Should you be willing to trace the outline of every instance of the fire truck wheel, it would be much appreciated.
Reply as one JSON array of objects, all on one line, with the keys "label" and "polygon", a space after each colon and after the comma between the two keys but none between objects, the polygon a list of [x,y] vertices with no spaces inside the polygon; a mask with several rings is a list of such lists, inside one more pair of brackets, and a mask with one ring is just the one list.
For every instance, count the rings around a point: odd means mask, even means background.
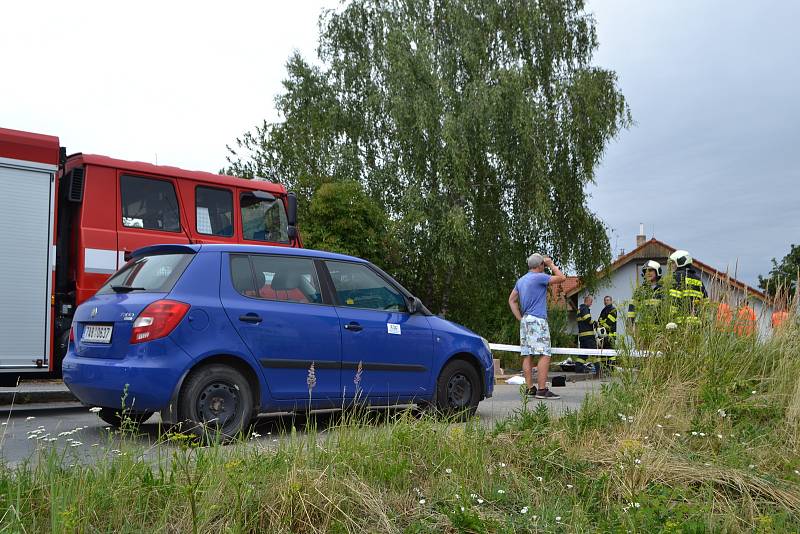
[{"label": "fire truck wheel", "polygon": [[219,441],[226,442],[244,433],[252,420],[254,407],[252,387],[246,377],[233,367],[223,364],[210,364],[195,370],[187,378],[181,390],[178,401],[178,419],[182,422],[182,429],[206,441]]},{"label": "fire truck wheel", "polygon": [[108,424],[116,428],[123,426],[123,420],[126,419],[130,421],[133,425],[137,426],[147,421],[152,416],[154,412],[146,412],[140,413],[126,412],[122,417],[120,408],[102,408],[98,414],[101,419]]},{"label": "fire truck wheel", "polygon": [[60,378],[62,375],[62,363],[68,349],[69,337],[69,329],[62,333],[56,341],[55,345],[53,367],[53,378]]}]

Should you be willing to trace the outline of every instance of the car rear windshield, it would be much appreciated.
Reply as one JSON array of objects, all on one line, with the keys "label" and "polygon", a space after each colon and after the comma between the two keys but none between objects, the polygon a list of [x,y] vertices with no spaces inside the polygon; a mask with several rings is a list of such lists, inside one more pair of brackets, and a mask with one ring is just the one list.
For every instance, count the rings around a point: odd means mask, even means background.
[{"label": "car rear windshield", "polygon": [[193,254],[181,253],[177,254],[163,254],[141,257],[128,262],[109,279],[99,290],[97,294],[106,294],[116,292],[152,292],[165,293],[170,291],[193,257]]}]

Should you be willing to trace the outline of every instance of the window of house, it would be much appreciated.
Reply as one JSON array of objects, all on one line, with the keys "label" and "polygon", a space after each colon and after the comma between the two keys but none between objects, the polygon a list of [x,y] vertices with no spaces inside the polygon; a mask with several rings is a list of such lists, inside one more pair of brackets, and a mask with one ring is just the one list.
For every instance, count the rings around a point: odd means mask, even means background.
[{"label": "window of house", "polygon": [[251,193],[243,193],[240,198],[243,232],[243,238],[249,240],[282,243],[288,243],[288,224],[285,209],[282,201],[264,193],[255,194]]},{"label": "window of house", "polygon": [[228,237],[233,236],[233,196],[230,190],[198,186],[196,190],[196,231],[201,234]]},{"label": "window of house", "polygon": [[120,180],[122,211],[122,223],[124,227],[174,232],[181,232],[178,202],[173,184],[167,181],[133,176],[122,176]]},{"label": "window of house", "polygon": [[393,286],[366,265],[346,262],[327,261],[326,265],[333,281],[334,288],[340,305],[351,307],[403,312],[407,311],[407,304],[403,295]]}]

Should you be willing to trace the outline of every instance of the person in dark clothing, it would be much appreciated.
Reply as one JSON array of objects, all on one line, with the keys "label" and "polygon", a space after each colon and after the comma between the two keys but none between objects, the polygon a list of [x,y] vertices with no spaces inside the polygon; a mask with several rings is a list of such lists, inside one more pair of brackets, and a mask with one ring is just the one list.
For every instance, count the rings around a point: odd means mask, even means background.
[{"label": "person in dark clothing", "polygon": [[[591,315],[591,307],[593,303],[593,298],[590,294],[583,298],[583,304],[579,305],[577,316],[578,334],[579,348],[596,349],[597,347],[596,341],[595,324],[592,320]],[[576,356],[574,360],[576,364],[575,372],[586,372],[586,364],[590,361],[588,356]]]},{"label": "person in dark clothing", "polygon": [[689,325],[700,324],[704,306],[708,300],[708,295],[700,274],[692,265],[693,260],[689,252],[682,250],[676,250],[669,258],[669,262],[674,271],[674,281],[669,293],[672,300],[672,305],[676,311],[673,315],[672,319],[675,323]]},{"label": "person in dark clothing", "polygon": [[634,292],[633,298],[628,307],[627,333],[635,337],[636,343],[647,347],[663,322],[664,314],[662,310],[665,292],[661,282],[663,272],[660,264],[653,260],[648,260],[642,268],[642,283]]},{"label": "person in dark clothing", "polygon": [[618,312],[613,303],[612,297],[608,295],[604,297],[604,307],[601,311],[598,321],[598,326],[604,330],[604,336],[602,336],[602,348],[614,349],[617,336],[617,320]]}]

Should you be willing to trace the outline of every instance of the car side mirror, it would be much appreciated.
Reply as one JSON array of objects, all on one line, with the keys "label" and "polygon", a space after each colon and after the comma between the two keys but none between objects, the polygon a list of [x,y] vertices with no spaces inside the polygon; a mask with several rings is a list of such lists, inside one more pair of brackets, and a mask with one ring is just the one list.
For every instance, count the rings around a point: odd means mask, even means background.
[{"label": "car side mirror", "polygon": [[419,312],[422,306],[421,300],[414,296],[409,298],[408,306],[408,310],[410,314],[415,314]]},{"label": "car side mirror", "polygon": [[295,240],[297,237],[297,199],[295,193],[289,192],[287,195],[287,216],[288,236],[290,240]]}]

